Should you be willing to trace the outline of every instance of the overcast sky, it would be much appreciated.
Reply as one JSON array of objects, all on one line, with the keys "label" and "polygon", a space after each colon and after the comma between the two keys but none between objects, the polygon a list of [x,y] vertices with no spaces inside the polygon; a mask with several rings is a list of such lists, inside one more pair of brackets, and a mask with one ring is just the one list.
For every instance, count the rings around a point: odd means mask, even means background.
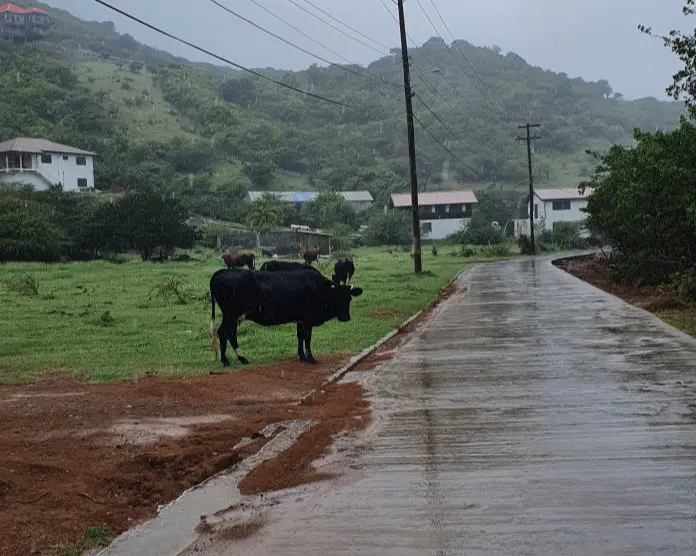
[{"label": "overcast sky", "polygon": [[[666,100],[665,88],[671,83],[671,76],[680,67],[678,59],[660,41],[641,34],[636,27],[641,23],[652,27],[655,32],[665,33],[672,28],[693,29],[696,22],[681,15],[682,0],[434,0],[454,36],[480,46],[499,45],[505,53],[512,50],[534,65],[590,80],[607,79],[615,90],[630,98],[652,96]],[[284,44],[220,9],[208,0],[109,0],[113,5],[246,66],[300,69],[319,61]],[[293,2],[315,12],[304,0],[218,0],[253,21],[326,58],[340,62],[337,58],[259,8],[254,1],[262,5],[353,62],[365,64],[379,57],[379,53],[348,38],[295,6]],[[398,28],[379,0],[353,0],[346,2],[331,0],[309,0],[316,5],[368,36],[390,47],[399,46]],[[193,60],[215,61],[124,18],[91,0],[48,0],[49,4],[65,9],[84,19],[114,21],[119,32],[126,32],[143,42]],[[417,0],[405,0],[408,33],[419,44],[436,34],[420,8]],[[433,0],[420,0],[444,39],[451,42],[433,7]],[[393,0],[381,0],[395,12]]]}]

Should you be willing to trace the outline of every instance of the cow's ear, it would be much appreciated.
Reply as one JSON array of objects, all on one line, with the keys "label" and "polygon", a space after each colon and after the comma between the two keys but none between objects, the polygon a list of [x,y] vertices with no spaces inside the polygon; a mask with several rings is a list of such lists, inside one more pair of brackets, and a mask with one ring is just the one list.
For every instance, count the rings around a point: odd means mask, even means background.
[{"label": "cow's ear", "polygon": [[363,291],[363,289],[359,287],[354,287],[350,289],[351,296],[356,297],[362,295]]},{"label": "cow's ear", "polygon": [[335,285],[339,285],[339,280],[337,275],[335,274],[333,274],[331,279],[332,281]]}]

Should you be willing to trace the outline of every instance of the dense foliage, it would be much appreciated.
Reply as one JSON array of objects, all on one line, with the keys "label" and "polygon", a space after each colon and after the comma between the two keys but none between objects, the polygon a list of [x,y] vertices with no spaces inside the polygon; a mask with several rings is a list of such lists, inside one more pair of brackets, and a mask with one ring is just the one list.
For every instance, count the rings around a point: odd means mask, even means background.
[{"label": "dense foliage", "polygon": [[145,261],[156,252],[167,252],[177,247],[192,247],[196,234],[186,223],[188,213],[179,202],[155,190],[133,190],[114,199],[106,199],[100,196],[67,194],[55,189],[40,192],[10,186],[0,189],[0,260],[39,261],[49,262],[61,260],[84,260],[136,250]]},{"label": "dense foliage", "polygon": [[[604,242],[614,247],[616,253],[615,278],[622,280],[635,279],[652,282],[663,282],[690,272],[696,262],[696,251],[693,240],[696,235],[696,191],[693,186],[696,181],[696,126],[682,117],[678,129],[668,132],[635,131],[636,146],[631,148],[615,145],[604,155],[594,154],[599,160],[594,176],[580,187],[594,187],[587,206],[588,228]],[[673,83],[666,91],[676,98],[684,97],[694,116],[694,95],[696,91],[696,34],[687,36],[673,30],[664,41],[684,62],[684,68],[675,74]],[[694,0],[685,0],[684,15],[693,15]],[[641,26],[646,33],[651,31]]]}]

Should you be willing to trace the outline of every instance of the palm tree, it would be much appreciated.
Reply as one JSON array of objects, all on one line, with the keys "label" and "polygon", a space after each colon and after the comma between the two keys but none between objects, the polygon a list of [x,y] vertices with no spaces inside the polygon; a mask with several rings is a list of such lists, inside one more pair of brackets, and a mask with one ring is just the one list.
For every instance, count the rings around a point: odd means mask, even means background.
[{"label": "palm tree", "polygon": [[260,234],[269,232],[283,222],[284,214],[284,209],[281,203],[272,193],[264,192],[260,199],[251,203],[247,216],[247,223],[250,229],[256,233],[257,239],[257,248],[261,248]]}]

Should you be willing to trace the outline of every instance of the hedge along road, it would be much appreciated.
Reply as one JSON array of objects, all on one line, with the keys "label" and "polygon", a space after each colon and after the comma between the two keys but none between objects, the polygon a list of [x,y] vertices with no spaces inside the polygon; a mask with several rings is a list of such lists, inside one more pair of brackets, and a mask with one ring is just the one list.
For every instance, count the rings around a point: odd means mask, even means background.
[{"label": "hedge along road", "polygon": [[428,554],[684,554],[696,554],[693,515],[696,438],[695,402],[696,341],[648,314],[553,267],[548,257],[478,265],[464,276],[470,291],[456,293],[438,308],[425,326],[374,373],[347,375],[346,380],[360,378],[372,386],[378,423],[366,440],[368,449],[353,455],[352,472],[328,489],[323,485],[312,491],[293,491],[280,500],[256,501],[252,535],[242,540],[219,539],[198,554],[286,555],[395,554],[402,556]]}]

